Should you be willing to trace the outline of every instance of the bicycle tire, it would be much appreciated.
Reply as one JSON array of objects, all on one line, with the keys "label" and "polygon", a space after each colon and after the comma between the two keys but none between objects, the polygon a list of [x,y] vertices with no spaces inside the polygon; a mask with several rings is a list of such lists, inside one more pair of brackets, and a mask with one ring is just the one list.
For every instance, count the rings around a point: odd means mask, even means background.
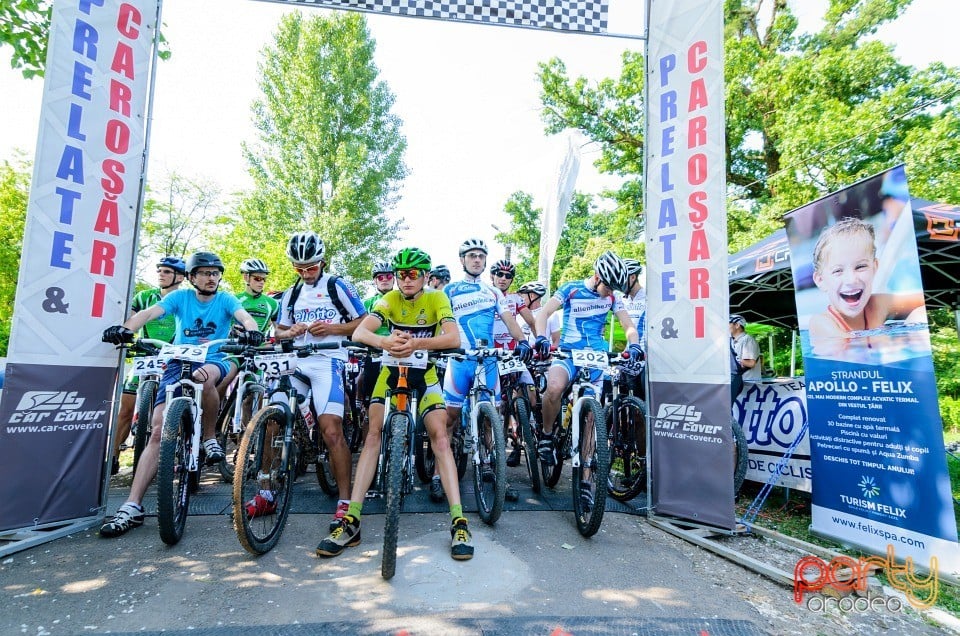
[{"label": "bicycle tire", "polygon": [[435,471],[435,466],[436,460],[430,443],[429,436],[422,418],[418,417],[416,423],[414,441],[414,451],[415,467],[418,478],[424,484],[429,484]]},{"label": "bicycle tire", "polygon": [[[476,444],[478,449],[479,461],[473,465],[474,481],[474,492],[479,516],[485,524],[494,525],[502,513],[504,503],[506,483],[506,462],[504,427],[502,421],[493,404],[488,402],[479,402],[477,406],[477,428],[478,438]],[[489,465],[489,471],[485,475],[484,464]]]},{"label": "bicycle tire", "polygon": [[403,498],[404,476],[403,467],[407,452],[408,415],[404,413],[394,413],[389,420],[390,450],[387,471],[387,486],[385,502],[385,518],[381,574],[384,579],[390,579],[395,575],[400,512]]},{"label": "bicycle tire", "polygon": [[134,435],[133,474],[135,474],[142,453],[148,442],[152,429],[152,415],[158,389],[158,382],[154,380],[144,380],[140,385],[137,400],[137,417],[136,430]]},{"label": "bicycle tire", "polygon": [[[286,426],[284,410],[276,406],[267,406],[254,413],[244,431],[238,450],[236,467],[232,484],[233,514],[234,529],[241,544],[248,552],[258,555],[266,553],[276,545],[284,529],[291,503],[293,474],[289,446],[286,455],[275,443],[278,437],[283,440]],[[250,517],[246,511],[246,502],[254,499],[261,489],[268,489],[273,492],[275,507],[271,513]],[[272,455],[267,455],[268,465],[264,467],[264,449],[273,449]],[[265,480],[261,480],[261,474],[269,476]]]},{"label": "bicycle tire", "polygon": [[331,497],[338,497],[339,491],[334,474],[329,452],[318,424],[314,429],[314,433],[317,437],[317,455],[315,465],[316,477],[321,490],[327,495]]},{"label": "bicycle tire", "polygon": [[[241,416],[241,430],[235,434],[232,429],[235,408],[244,408],[236,400],[236,391],[231,396],[229,406],[221,414],[221,419],[218,423],[217,430],[217,438],[224,453],[224,460],[217,464],[223,483],[232,483],[240,444],[242,440],[243,433],[249,421],[243,421]],[[245,389],[245,399],[250,398],[250,420],[262,407],[265,390],[263,386],[252,384]]]},{"label": "bicycle tire", "polygon": [[520,429],[523,443],[523,452],[528,474],[530,478],[533,492],[539,494],[542,488],[539,464],[537,453],[537,445],[535,433],[530,418],[530,411],[527,399],[520,396],[513,401],[513,410]]},{"label": "bicycle tire", "polygon": [[175,545],[182,537],[188,512],[190,495],[190,472],[187,468],[191,450],[192,430],[194,425],[191,399],[184,397],[174,398],[168,406],[164,417],[157,477],[157,509],[159,534],[163,542],[169,545]]},{"label": "bicycle tire", "polygon": [[610,452],[610,470],[608,480],[608,493],[614,499],[620,502],[630,501],[646,489],[647,474],[646,411],[645,404],[635,397],[627,396],[616,401],[617,413],[613,411],[612,405],[606,409],[606,422]]},{"label": "bicycle tire", "polygon": [[566,456],[569,445],[569,431],[563,429],[561,425],[561,418],[565,409],[561,409],[557,417],[554,427],[554,434],[558,436],[555,438],[557,462],[552,466],[548,466],[543,460],[540,460],[541,474],[543,482],[547,487],[552,488],[558,483],[562,473],[564,460]]},{"label": "bicycle tire", "polygon": [[743,484],[748,467],[748,460],[749,450],[745,435],[739,423],[735,420],[731,419],[734,447],[734,497],[738,495]]},{"label": "bicycle tire", "polygon": [[[579,533],[585,537],[591,537],[599,530],[604,514],[609,466],[609,449],[601,404],[592,398],[583,401],[579,414],[579,421],[575,424],[579,427],[580,455],[579,466],[574,467],[572,473],[572,484],[573,508]],[[587,494],[592,495],[592,504],[587,505],[585,499]],[[589,425],[589,417],[593,416],[594,425]],[[592,428],[593,435],[589,435]]]}]

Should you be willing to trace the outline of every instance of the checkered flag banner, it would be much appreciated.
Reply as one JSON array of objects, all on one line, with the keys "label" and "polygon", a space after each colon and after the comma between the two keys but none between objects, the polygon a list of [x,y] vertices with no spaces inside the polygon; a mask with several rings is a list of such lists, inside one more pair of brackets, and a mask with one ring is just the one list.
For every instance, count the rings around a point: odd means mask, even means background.
[{"label": "checkered flag banner", "polygon": [[610,0],[266,0],[276,2],[304,5],[433,19],[471,22],[485,24],[602,34],[607,32]]}]

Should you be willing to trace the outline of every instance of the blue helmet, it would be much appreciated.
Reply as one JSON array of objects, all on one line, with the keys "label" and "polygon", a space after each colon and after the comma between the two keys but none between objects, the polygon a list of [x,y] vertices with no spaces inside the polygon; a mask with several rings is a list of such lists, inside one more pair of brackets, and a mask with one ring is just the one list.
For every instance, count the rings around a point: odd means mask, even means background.
[{"label": "blue helmet", "polygon": [[180,258],[169,256],[165,256],[157,263],[157,267],[167,267],[182,275],[186,275],[186,263]]}]

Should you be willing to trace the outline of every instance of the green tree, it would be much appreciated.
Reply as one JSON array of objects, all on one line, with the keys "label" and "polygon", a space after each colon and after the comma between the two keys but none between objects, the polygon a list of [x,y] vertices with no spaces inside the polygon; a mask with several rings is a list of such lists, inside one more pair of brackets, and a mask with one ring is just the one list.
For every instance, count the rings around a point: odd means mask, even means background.
[{"label": "green tree", "polygon": [[[407,143],[400,132],[401,120],[390,112],[395,100],[387,85],[379,79],[373,57],[375,48],[364,18],[355,12],[305,19],[297,12],[282,18],[272,43],[265,48],[259,68],[262,97],[253,104],[254,123],[259,135],[258,143],[243,146],[255,184],[254,192],[244,197],[236,212],[246,220],[230,239],[244,245],[269,245],[281,247],[291,232],[309,229],[319,232],[325,243],[331,268],[358,279],[366,278],[367,269],[376,257],[386,252],[400,224],[388,220],[385,213],[395,202],[399,183],[407,172],[402,158]],[[246,218],[268,221],[254,226]]]},{"label": "green tree", "polygon": [[20,69],[24,78],[43,76],[51,15],[52,2],[48,0],[1,0],[0,5],[0,46],[9,46],[13,49],[11,55],[11,68]]},{"label": "green tree", "polygon": [[22,159],[14,163],[7,161],[0,164],[0,271],[5,272],[0,278],[0,355],[5,356],[8,346],[20,261],[31,177],[31,166]]}]

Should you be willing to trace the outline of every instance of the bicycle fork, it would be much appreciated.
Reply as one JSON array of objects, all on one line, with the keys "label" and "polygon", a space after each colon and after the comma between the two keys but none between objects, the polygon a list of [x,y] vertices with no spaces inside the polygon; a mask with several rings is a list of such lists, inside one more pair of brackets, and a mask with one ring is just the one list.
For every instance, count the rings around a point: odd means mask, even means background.
[{"label": "bicycle fork", "polygon": [[175,385],[168,385],[166,392],[166,397],[164,417],[164,422],[166,417],[166,410],[175,398],[175,392],[178,387],[182,388],[182,395],[190,399],[193,428],[191,432],[190,448],[191,452],[187,462],[188,471],[199,471],[199,456],[202,433],[202,393],[203,385],[191,379],[184,379]]}]

